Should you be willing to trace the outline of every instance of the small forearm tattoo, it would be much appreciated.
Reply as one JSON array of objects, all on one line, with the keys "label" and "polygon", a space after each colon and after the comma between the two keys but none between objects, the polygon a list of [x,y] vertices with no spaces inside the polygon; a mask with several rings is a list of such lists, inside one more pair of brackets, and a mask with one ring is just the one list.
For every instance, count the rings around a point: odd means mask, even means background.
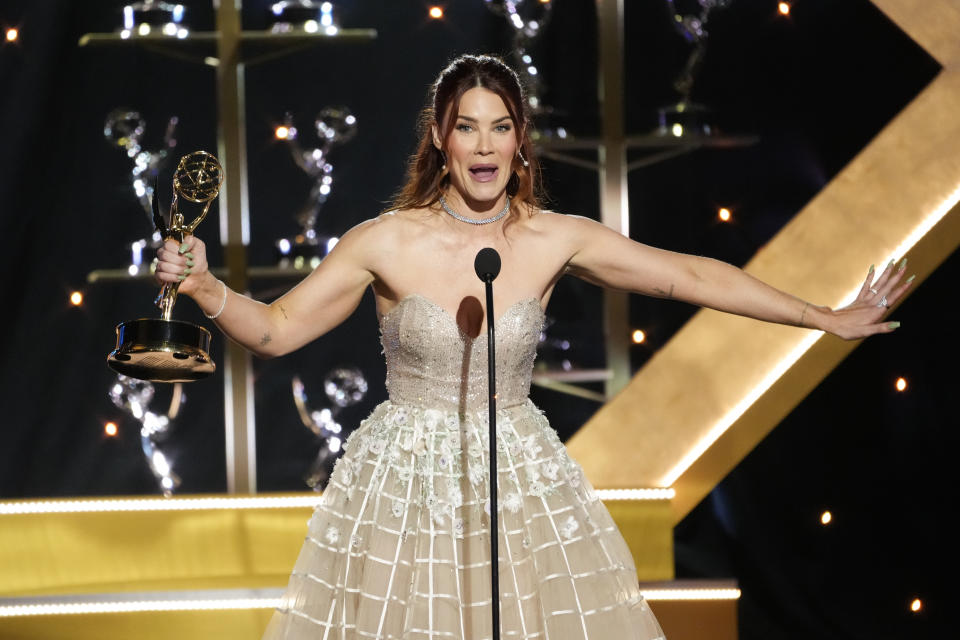
[{"label": "small forearm tattoo", "polygon": [[803,327],[805,326],[804,321],[805,323],[805,317],[807,310],[808,309],[810,305],[809,303],[805,303],[804,307],[801,314],[798,326]]},{"label": "small forearm tattoo", "polygon": [[264,346],[271,342],[272,338],[268,332],[263,334],[262,338],[260,340],[260,346]]},{"label": "small forearm tattoo", "polygon": [[281,306],[279,307],[285,319],[288,319],[287,313],[283,305],[279,305]]},{"label": "small forearm tattoo", "polygon": [[672,299],[674,290],[674,284],[671,284],[669,291],[663,289],[658,287],[654,287],[654,291],[663,297],[668,299]]}]

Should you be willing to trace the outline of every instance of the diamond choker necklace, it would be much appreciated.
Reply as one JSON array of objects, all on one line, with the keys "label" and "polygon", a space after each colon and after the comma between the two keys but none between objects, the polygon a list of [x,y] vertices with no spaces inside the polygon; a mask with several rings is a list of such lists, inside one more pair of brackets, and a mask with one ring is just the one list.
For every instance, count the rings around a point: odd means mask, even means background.
[{"label": "diamond choker necklace", "polygon": [[439,198],[439,202],[444,211],[457,220],[466,223],[477,225],[489,224],[497,221],[503,218],[509,212],[511,200],[508,195],[504,209],[492,217],[481,219],[476,219],[465,217],[459,214],[450,207],[442,195]]}]

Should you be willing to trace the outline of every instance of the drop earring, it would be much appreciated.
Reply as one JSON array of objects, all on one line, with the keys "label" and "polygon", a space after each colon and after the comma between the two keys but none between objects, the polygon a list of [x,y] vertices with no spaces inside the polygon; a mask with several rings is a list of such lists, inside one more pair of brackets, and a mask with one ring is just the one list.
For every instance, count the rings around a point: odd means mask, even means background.
[{"label": "drop earring", "polygon": [[529,163],[527,160],[523,155],[521,150],[518,150],[518,156],[521,162],[524,167],[529,167]]}]

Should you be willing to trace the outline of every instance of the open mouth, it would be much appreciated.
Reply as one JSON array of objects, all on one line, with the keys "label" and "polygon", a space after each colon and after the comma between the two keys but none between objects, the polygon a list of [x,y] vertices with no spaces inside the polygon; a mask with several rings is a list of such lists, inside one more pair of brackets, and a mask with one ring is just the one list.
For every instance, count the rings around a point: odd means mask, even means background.
[{"label": "open mouth", "polygon": [[474,179],[480,182],[487,182],[493,180],[496,176],[498,169],[495,164],[479,164],[471,166],[469,170]]}]

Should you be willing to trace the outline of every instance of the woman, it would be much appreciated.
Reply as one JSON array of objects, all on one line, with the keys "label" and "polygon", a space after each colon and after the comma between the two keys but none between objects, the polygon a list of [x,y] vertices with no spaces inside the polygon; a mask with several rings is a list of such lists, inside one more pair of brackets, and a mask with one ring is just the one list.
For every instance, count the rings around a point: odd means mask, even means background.
[{"label": "woman", "polygon": [[331,330],[354,311],[368,285],[374,290],[387,363],[387,400],[351,436],[316,512],[286,595],[267,631],[267,638],[452,638],[476,640],[490,636],[486,355],[483,285],[474,273],[473,259],[482,247],[497,249],[503,265],[495,290],[497,340],[501,614],[502,637],[565,639],[662,639],[662,631],[639,593],[632,557],[609,515],[540,412],[526,399],[545,306],[559,277],[569,273],[602,286],[680,300],[762,320],[824,330],[848,339],[894,330],[898,325],[881,319],[911,283],[900,284],[905,265],[888,265],[875,281],[872,266],[856,302],[839,310],[816,306],[772,288],[732,266],[714,260],[664,251],[639,244],[591,220],[542,210],[535,194],[539,177],[518,77],[498,58],[463,55],[448,66],[434,84],[406,184],[391,211],[349,230],[312,275],[269,306],[234,293],[209,273],[202,241],[190,236],[179,247],[171,241],[159,251],[158,280],[177,283],[230,338],[264,358],[288,353]]}]

